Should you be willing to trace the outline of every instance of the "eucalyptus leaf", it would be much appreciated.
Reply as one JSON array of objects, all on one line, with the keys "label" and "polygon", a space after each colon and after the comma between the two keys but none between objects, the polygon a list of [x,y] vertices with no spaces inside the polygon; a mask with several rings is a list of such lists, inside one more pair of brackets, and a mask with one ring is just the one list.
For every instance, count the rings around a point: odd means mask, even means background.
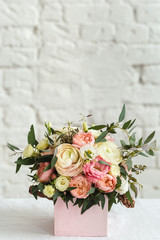
[{"label": "eucalyptus leaf", "polygon": [[101,161],[97,161],[101,164],[102,164],[106,165],[111,166],[110,164],[102,160],[99,160]]},{"label": "eucalyptus leaf", "polygon": [[130,201],[131,204],[133,204],[132,198],[130,192],[128,190],[125,194],[126,198]]},{"label": "eucalyptus leaf", "polygon": [[42,171],[44,172],[49,171],[47,170],[51,169],[51,164],[47,165],[47,167]]},{"label": "eucalyptus leaf", "polygon": [[146,144],[150,142],[153,138],[155,134],[155,131],[151,133],[144,142],[144,144]]},{"label": "eucalyptus leaf", "polygon": [[122,122],[124,120],[125,116],[125,104],[124,104],[121,112],[119,116],[119,122]]},{"label": "eucalyptus leaf", "polygon": [[137,198],[138,190],[134,183],[130,183],[130,187],[131,189],[135,194],[135,198]]},{"label": "eucalyptus leaf", "polygon": [[93,187],[86,193],[89,194],[93,194],[95,191],[95,187]]},{"label": "eucalyptus leaf", "polygon": [[127,129],[129,126],[131,122],[131,120],[130,120],[126,122],[125,122],[122,127],[123,129]]},{"label": "eucalyptus leaf", "polygon": [[108,131],[105,131],[101,133],[95,141],[95,143],[101,142],[106,136],[108,133]]},{"label": "eucalyptus leaf", "polygon": [[17,174],[20,169],[21,167],[21,164],[17,164],[16,167],[16,172]]},{"label": "eucalyptus leaf", "polygon": [[53,156],[51,162],[51,167],[52,169],[55,165],[58,159],[57,156]]},{"label": "eucalyptus leaf", "polygon": [[108,126],[106,125],[98,125],[91,127],[88,129],[98,130],[102,129]]},{"label": "eucalyptus leaf", "polygon": [[9,143],[7,143],[7,147],[11,150],[13,151],[17,150],[21,150],[19,148]]}]

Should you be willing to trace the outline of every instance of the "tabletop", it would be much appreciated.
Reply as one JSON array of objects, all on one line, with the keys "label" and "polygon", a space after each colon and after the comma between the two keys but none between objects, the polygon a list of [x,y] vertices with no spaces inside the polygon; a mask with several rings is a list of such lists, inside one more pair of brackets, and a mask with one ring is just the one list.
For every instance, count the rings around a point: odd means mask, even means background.
[{"label": "tabletop", "polygon": [[[0,240],[69,240],[75,240],[75,237],[57,237],[53,236],[53,226],[54,210],[52,201],[49,201],[45,199],[39,199],[37,200],[28,198],[30,199],[0,199]],[[113,206],[112,210],[109,212],[108,221],[108,230],[109,234],[108,235],[107,240],[119,240],[123,239],[128,240],[160,240],[160,199],[136,199],[136,205],[134,209],[128,209],[120,205],[120,204]],[[97,240],[97,237],[77,237],[76,240]],[[103,240],[107,238],[101,236],[99,239]]]}]

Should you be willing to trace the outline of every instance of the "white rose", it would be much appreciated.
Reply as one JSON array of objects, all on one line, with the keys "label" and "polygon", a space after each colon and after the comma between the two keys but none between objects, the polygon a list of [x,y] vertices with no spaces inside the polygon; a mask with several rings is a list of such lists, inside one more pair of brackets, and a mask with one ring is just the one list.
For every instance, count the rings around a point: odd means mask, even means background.
[{"label": "white rose", "polygon": [[95,139],[99,137],[98,136],[102,133],[101,132],[100,130],[96,130],[93,129],[88,131],[89,133],[90,131],[93,135]]},{"label": "white rose", "polygon": [[43,190],[43,194],[49,198],[53,197],[53,196],[55,192],[55,188],[54,188],[50,185],[46,185],[44,189]]},{"label": "white rose", "polygon": [[111,141],[105,141],[107,142],[102,142],[95,144],[96,149],[97,148],[99,155],[107,161],[111,162],[113,164],[119,164],[122,160],[122,158],[121,153],[116,144]]},{"label": "white rose", "polygon": [[[80,154],[83,159],[90,160],[95,159],[95,158],[98,154],[98,153],[97,149],[92,146],[88,145],[86,145],[80,148]],[[91,158],[89,156],[90,154]],[[88,152],[88,156],[87,154]]]},{"label": "white rose", "polygon": [[129,189],[128,179],[125,180],[122,176],[121,179],[121,185],[118,189],[114,190],[119,193],[121,195],[125,194]]},{"label": "white rose", "polygon": [[112,164],[109,172],[111,175],[116,176],[114,177],[120,176],[120,169],[119,165],[116,164]]},{"label": "white rose", "polygon": [[69,181],[67,177],[63,176],[59,176],[55,181],[55,186],[58,190],[63,192],[63,191],[67,190],[67,189],[69,186]]}]

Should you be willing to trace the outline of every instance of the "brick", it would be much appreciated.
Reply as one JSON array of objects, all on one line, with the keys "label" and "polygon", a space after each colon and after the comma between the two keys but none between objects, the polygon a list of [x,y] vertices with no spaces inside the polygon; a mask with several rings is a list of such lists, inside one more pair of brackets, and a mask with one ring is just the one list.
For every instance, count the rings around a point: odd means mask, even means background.
[{"label": "brick", "polygon": [[115,38],[118,42],[131,43],[147,43],[149,38],[148,30],[147,26],[139,25],[140,24],[136,24],[132,25],[117,25],[116,34]]},{"label": "brick", "polygon": [[81,26],[81,36],[82,40],[87,41],[108,41],[113,39],[114,33],[114,29],[113,25],[105,25],[105,26],[93,24],[89,25],[84,24],[86,25]]},{"label": "brick", "polygon": [[160,41],[160,27],[158,26],[151,26],[150,31],[149,38],[151,43],[159,43]]},{"label": "brick", "polygon": [[153,86],[143,85],[140,87],[141,86],[126,87],[122,95],[123,100],[129,102],[129,103],[140,104],[160,104],[159,91],[160,93],[160,86]]},{"label": "brick", "polygon": [[160,171],[155,169],[156,170],[150,170],[152,169],[148,170],[146,169],[143,173],[137,176],[138,181],[143,185],[143,187],[142,194],[144,198],[160,198],[160,194],[159,181],[159,177]]},{"label": "brick", "polygon": [[20,67],[27,66],[33,66],[36,62],[36,57],[37,51],[34,49],[17,49],[4,48],[0,49],[0,56],[1,56],[0,61],[0,65],[1,67],[22,66]]},{"label": "brick", "polygon": [[[24,127],[28,125],[29,126],[36,123],[36,115],[34,109],[28,106],[17,106],[13,105],[15,106],[8,106],[7,109],[4,110],[4,119],[5,125],[6,123],[8,127]],[[27,116],[26,118],[26,114],[30,117],[28,118]]]},{"label": "brick", "polygon": [[42,10],[42,19],[55,21],[58,22],[56,21],[61,21],[62,19],[62,10],[60,5],[54,5],[50,4],[48,5],[44,5],[44,8]]},{"label": "brick", "polygon": [[143,70],[141,78],[142,78],[143,83],[148,84],[157,84],[157,85],[159,84],[160,86],[160,66],[145,66],[147,67],[143,67]]},{"label": "brick", "polygon": [[53,22],[45,21],[44,21],[42,25],[42,37],[45,42],[54,42],[59,45],[59,44],[63,44],[69,41],[69,42],[73,42],[78,40],[79,34],[78,27],[73,24],[54,24]]},{"label": "brick", "polygon": [[134,46],[129,47],[127,56],[128,58],[129,63],[135,65],[153,64],[159,64],[160,62],[160,54],[156,54],[160,52],[160,46],[148,45],[140,46],[136,45]]},{"label": "brick", "polygon": [[9,4],[3,1],[1,1],[0,4],[0,26],[34,26],[38,24],[38,11],[37,7],[31,4],[22,2],[9,2]]},{"label": "brick", "polygon": [[20,89],[24,88],[26,90],[33,90],[35,86],[34,82],[36,81],[36,71],[32,69],[22,68],[20,68],[15,69],[8,69],[4,71],[4,87],[9,90],[16,89]]},{"label": "brick", "polygon": [[150,5],[146,5],[138,6],[136,10],[137,21],[143,23],[148,23],[146,24],[155,23],[160,23],[160,6],[159,4],[155,5],[151,4]]},{"label": "brick", "polygon": [[34,47],[38,45],[37,43],[38,43],[37,35],[36,34],[34,28],[25,28],[19,27],[17,28],[8,28],[3,30],[2,40],[2,44],[5,46],[23,47]]},{"label": "brick", "polygon": [[83,24],[87,22],[106,22],[108,19],[109,10],[109,6],[107,4],[102,6],[97,4],[96,6],[96,4],[92,6],[88,5],[79,5],[73,6],[75,5],[69,6],[65,6],[65,15],[64,15],[66,22],[71,23],[75,22],[74,23],[78,24],[82,23]]},{"label": "brick", "polygon": [[109,18],[110,21],[116,23],[120,24],[120,23],[124,24],[129,23],[133,23],[134,21],[133,9],[128,5],[124,4],[116,4],[116,3],[112,5]]}]

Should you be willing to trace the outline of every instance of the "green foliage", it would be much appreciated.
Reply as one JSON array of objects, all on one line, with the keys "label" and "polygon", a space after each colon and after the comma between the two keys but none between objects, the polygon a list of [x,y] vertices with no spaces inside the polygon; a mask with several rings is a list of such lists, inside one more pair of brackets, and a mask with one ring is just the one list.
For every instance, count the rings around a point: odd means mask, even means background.
[{"label": "green foliage", "polygon": [[20,150],[19,148],[9,143],[7,143],[7,146],[11,151]]},{"label": "green foliage", "polygon": [[119,116],[119,122],[122,122],[124,120],[125,116],[125,104],[124,104],[121,112]]},{"label": "green foliage", "polygon": [[108,131],[105,131],[101,133],[98,137],[97,139],[96,137],[95,143],[99,143],[100,142],[103,140],[104,140],[104,139],[108,133]]},{"label": "green foliage", "polygon": [[146,144],[150,142],[153,138],[155,134],[155,131],[151,133],[144,142],[144,144]]},{"label": "green foliage", "polygon": [[91,127],[88,129],[99,130],[100,130],[108,126],[106,125],[98,125]]},{"label": "green foliage", "polygon": [[130,192],[128,190],[125,194],[126,198],[130,201],[131,204],[133,204],[132,198]]},{"label": "green foliage", "polygon": [[38,143],[38,142],[35,137],[35,134],[34,127],[35,126],[31,125],[30,130],[28,134],[28,144],[31,144],[33,147],[37,145]]},{"label": "green foliage", "polygon": [[97,161],[101,164],[102,164],[106,165],[111,166],[110,164],[102,160],[99,160],[101,161]]}]

